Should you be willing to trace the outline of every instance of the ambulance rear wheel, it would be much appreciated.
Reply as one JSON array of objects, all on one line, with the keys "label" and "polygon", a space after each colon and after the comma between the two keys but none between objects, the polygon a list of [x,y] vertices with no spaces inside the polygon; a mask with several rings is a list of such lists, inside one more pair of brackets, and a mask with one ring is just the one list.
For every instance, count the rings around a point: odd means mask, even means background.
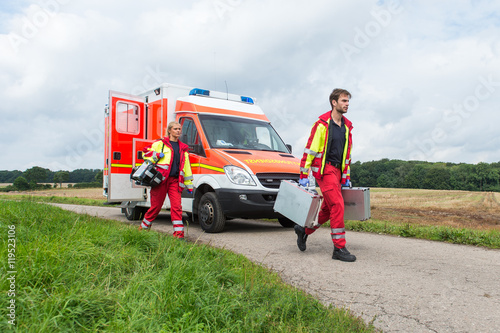
[{"label": "ambulance rear wheel", "polygon": [[293,221],[285,217],[282,217],[278,218],[279,223],[285,228],[293,228],[295,224]]},{"label": "ambulance rear wheel", "polygon": [[133,207],[128,207],[124,209],[124,213],[127,219],[133,221],[137,220],[141,220],[144,216],[147,210],[145,207],[142,207],[137,206]]},{"label": "ambulance rear wheel", "polygon": [[198,208],[198,220],[200,225],[203,230],[209,233],[217,233],[222,231],[224,227],[226,220],[219,202],[218,202],[216,194],[213,192],[207,192],[201,197]]}]

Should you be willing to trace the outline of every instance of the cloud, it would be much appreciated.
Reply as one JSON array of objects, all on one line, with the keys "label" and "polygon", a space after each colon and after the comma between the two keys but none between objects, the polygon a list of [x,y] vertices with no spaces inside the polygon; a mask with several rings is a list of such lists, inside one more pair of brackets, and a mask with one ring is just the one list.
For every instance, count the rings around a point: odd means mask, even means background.
[{"label": "cloud", "polygon": [[[500,29],[499,25],[500,5],[494,1],[450,1],[432,2],[380,1],[336,2],[317,0],[312,2],[221,0],[164,1],[148,0],[141,2],[105,1],[42,0],[38,1],[3,2],[0,11],[0,114],[2,118],[1,148],[4,153],[0,169],[25,169],[34,165],[60,169],[103,168],[102,150],[103,110],[109,90],[137,93],[165,82],[226,91],[255,97],[284,140],[293,145],[296,156],[300,156],[312,124],[319,115],[328,110],[328,95],[335,86],[348,89],[353,96],[347,116],[355,123],[353,159],[363,161],[390,158],[459,162],[498,161],[498,134],[500,91]],[[28,159],[20,159],[13,146],[31,150]]]}]

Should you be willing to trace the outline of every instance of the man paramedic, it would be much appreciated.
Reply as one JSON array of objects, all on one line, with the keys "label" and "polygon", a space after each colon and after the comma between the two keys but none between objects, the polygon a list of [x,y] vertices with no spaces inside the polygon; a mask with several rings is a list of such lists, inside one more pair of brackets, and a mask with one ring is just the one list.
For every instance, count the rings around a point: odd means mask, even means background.
[{"label": "man paramedic", "polygon": [[300,164],[300,184],[307,187],[309,183],[308,176],[309,167],[320,188],[323,198],[322,205],[318,217],[319,225],[312,228],[305,228],[299,225],[293,226],[298,237],[297,244],[301,251],[306,251],[306,238],[322,225],[330,219],[331,235],[334,247],[332,259],[350,262],[356,261],[356,257],[346,249],[344,218],[344,204],[341,192],[341,186],[350,187],[350,169],[352,138],[352,124],[344,115],[348,110],[351,94],[345,89],[334,89],[329,98],[332,110],[322,114],[313,126]]}]

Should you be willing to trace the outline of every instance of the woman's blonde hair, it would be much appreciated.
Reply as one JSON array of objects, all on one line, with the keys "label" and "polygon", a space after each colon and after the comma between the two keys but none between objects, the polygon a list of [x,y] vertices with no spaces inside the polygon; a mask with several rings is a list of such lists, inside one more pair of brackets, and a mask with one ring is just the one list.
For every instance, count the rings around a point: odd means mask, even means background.
[{"label": "woman's blonde hair", "polygon": [[170,133],[170,130],[174,127],[172,126],[179,125],[180,127],[180,123],[175,121],[173,121],[169,123],[167,127],[167,135],[170,135],[169,131]]}]

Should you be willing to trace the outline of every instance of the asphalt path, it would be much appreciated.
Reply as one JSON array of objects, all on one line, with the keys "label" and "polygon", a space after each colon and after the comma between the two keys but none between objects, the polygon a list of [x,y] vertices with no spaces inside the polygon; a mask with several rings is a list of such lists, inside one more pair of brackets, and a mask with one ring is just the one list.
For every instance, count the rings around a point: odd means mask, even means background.
[{"label": "asphalt path", "polygon": [[[285,229],[276,223],[253,220],[229,220],[223,233],[205,234],[197,224],[189,224],[186,235],[188,241],[208,244],[244,255],[251,260],[279,273],[284,281],[313,295],[323,303],[345,308],[385,332],[500,332],[500,251],[475,247],[357,232],[347,232],[347,248],[358,257],[355,263],[346,263],[331,259],[333,247],[328,228],[321,228],[308,238],[306,252],[299,251],[296,245],[296,236],[293,229]],[[118,207],[97,207],[53,204],[68,210],[139,225],[139,221],[128,222]],[[159,215],[151,229],[171,234],[173,230],[168,212]]]}]

